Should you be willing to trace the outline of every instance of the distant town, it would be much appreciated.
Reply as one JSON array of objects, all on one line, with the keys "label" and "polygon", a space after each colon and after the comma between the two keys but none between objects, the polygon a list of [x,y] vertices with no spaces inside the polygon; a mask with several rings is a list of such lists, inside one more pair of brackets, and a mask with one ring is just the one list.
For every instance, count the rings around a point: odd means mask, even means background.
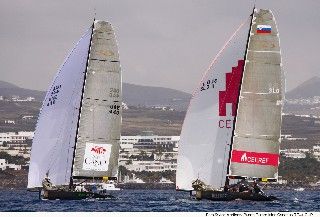
[{"label": "distant town", "polygon": [[[120,144],[118,182],[124,184],[138,184],[145,185],[152,183],[165,184],[174,187],[177,164],[177,155],[179,147],[180,134],[186,107],[179,104],[188,102],[188,95],[172,96],[174,104],[158,102],[151,97],[147,103],[135,105],[128,103],[122,103],[123,113],[122,130]],[[279,177],[278,182],[272,185],[285,188],[289,186],[300,186],[316,188],[320,185],[319,171],[320,165],[320,95],[310,97],[292,97],[286,100],[283,116],[283,122],[281,139]],[[7,187],[26,187],[27,177],[32,141],[39,111],[42,103],[40,96],[9,94],[0,96],[0,111],[0,188]],[[129,101],[133,100],[133,96],[125,96]],[[131,87],[138,88],[137,84]],[[177,100],[179,97],[185,101]],[[171,102],[166,99],[164,102]]]},{"label": "distant town", "polygon": [[[121,136],[120,146],[119,167],[119,183],[144,183],[148,182],[169,183],[175,183],[175,173],[177,166],[177,157],[178,147],[180,136],[160,136],[156,135],[151,131],[143,131],[140,135],[132,136]],[[34,132],[19,131],[21,132],[10,132],[0,133],[0,170],[6,171],[28,170],[32,140],[34,136]],[[309,156],[314,159],[320,164],[320,141],[319,144],[312,146],[312,148],[304,148],[282,149],[280,152],[282,158],[286,159],[305,159]],[[295,138],[290,135],[282,135],[282,139],[285,141],[305,141],[307,138]],[[284,179],[284,177],[280,176],[277,184],[284,185],[288,184],[288,180]],[[147,175],[151,173],[159,174],[152,181]],[[320,181],[316,182],[308,183],[312,186],[316,186],[320,185]]]}]

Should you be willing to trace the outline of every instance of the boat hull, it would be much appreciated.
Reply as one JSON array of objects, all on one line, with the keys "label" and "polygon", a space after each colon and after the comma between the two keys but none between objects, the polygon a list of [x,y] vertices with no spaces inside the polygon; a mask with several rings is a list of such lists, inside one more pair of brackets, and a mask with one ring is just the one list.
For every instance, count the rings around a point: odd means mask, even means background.
[{"label": "boat hull", "polygon": [[82,192],[74,191],[56,190],[47,190],[42,193],[42,199],[51,200],[74,200],[93,199],[110,199],[115,198],[114,196],[106,194],[102,194],[90,192]]},{"label": "boat hull", "polygon": [[238,192],[232,192],[214,191],[196,191],[196,192],[195,196],[197,200],[206,199],[216,201],[223,201],[242,200],[261,201],[270,201],[277,200],[277,198],[273,196],[269,196],[267,195],[254,193]]}]

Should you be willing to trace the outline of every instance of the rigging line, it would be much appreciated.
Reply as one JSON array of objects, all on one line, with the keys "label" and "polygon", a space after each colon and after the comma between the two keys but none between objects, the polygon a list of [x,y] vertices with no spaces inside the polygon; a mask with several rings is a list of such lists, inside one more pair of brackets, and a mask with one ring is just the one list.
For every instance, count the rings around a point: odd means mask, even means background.
[{"label": "rigging line", "polygon": [[[89,32],[87,29],[87,31],[80,39],[75,45],[71,51],[65,59],[63,64],[60,67],[51,84],[49,89],[46,94],[45,98],[42,104],[38,117],[36,126],[38,126],[39,120],[41,116],[42,112],[46,105],[46,103],[45,103],[48,99],[48,97],[52,91],[52,89],[54,86],[56,82],[56,81],[60,75],[61,71],[63,67],[72,55],[74,52],[77,46],[83,38],[85,38]],[[50,169],[51,168],[53,164],[52,163],[48,163]],[[35,133],[34,137],[38,137],[37,135],[37,131],[35,131]]]},{"label": "rigging line", "polygon": [[[202,167],[204,167],[206,163],[207,165],[208,160],[212,159],[213,154],[214,156],[216,146],[214,146],[211,150],[207,155],[207,156],[201,165],[199,169],[200,170],[204,168]],[[227,82],[226,86],[226,90],[228,90],[232,84],[233,82],[234,84],[235,75],[233,72],[231,78],[229,82]],[[224,151],[225,149],[224,153],[223,158],[224,156],[224,160],[225,162],[226,155],[226,151],[227,147],[230,147],[231,149],[231,145],[229,144],[225,146]],[[224,98],[223,97],[223,102],[225,102],[227,97],[226,94]],[[223,170],[221,171],[223,174],[225,166],[223,166]],[[232,113],[232,110],[231,111]],[[231,144],[231,141],[230,142]],[[212,162],[213,164],[213,161]]]},{"label": "rigging line", "polygon": [[[71,124],[73,125],[77,118],[76,111],[81,108],[77,108],[75,104],[72,104],[72,99],[77,98],[77,92],[74,90],[76,90],[78,86],[77,83],[80,86],[82,78],[82,76],[80,76],[76,82],[75,81],[72,95],[69,100],[73,106],[72,112],[73,110]],[[67,155],[66,164],[68,165],[70,159],[72,164],[72,156],[69,160],[70,152],[73,148],[73,144],[72,146],[70,146],[72,139],[72,133],[70,133],[69,136],[69,140],[68,142],[69,146],[67,150]],[[65,171],[65,180],[67,180],[68,176],[69,167],[67,167]],[[81,71],[80,73],[82,73]],[[79,88],[80,90],[80,87]]]},{"label": "rigging line", "polygon": [[84,74],[84,77],[82,85],[80,104],[78,116],[78,119],[76,129],[75,141],[73,151],[73,158],[71,166],[71,172],[70,177],[69,187],[70,189],[73,184],[73,180],[72,176],[74,164],[75,162],[75,158],[77,142],[78,139],[77,139],[79,131],[80,121],[82,106],[84,95],[86,80],[87,75],[88,71],[89,63],[89,59],[92,43],[93,34],[94,30],[94,20],[93,23],[91,27],[91,31],[90,40],[88,48],[87,59],[86,66]]},{"label": "rigging line", "polygon": [[[196,88],[192,94],[192,96],[189,102],[189,104],[186,113],[185,117],[186,117],[189,112],[190,108],[194,98],[201,87],[201,84],[211,68],[212,68],[214,64],[218,58],[230,43],[240,30],[243,27],[250,17],[246,20],[247,21],[242,22],[236,30],[231,36],[225,43],[224,45],[212,61],[208,68],[204,73],[199,83]],[[183,126],[186,118],[184,118],[183,124],[181,125]],[[183,127],[182,128],[181,132],[183,129]]]},{"label": "rigging line", "polygon": [[[254,4],[254,6],[252,12],[250,16],[250,28],[249,28],[247,41],[244,58],[244,64],[241,78],[238,92],[239,90],[238,102],[237,102],[235,115],[233,123],[233,128],[231,136],[231,141],[229,153],[229,158],[227,168],[227,177],[230,171],[231,160],[232,154],[232,150],[234,139],[233,137],[235,133],[236,123],[237,119],[237,115],[239,107],[240,100],[241,94],[242,85],[244,77],[244,75],[246,64],[247,57],[248,53],[247,51],[249,47],[250,39],[250,35],[252,30],[252,26],[254,18],[254,14],[256,9]],[[226,184],[230,183],[229,182],[229,179],[227,178],[226,179]]]},{"label": "rigging line", "polygon": [[[61,146],[62,146],[63,142],[60,141],[62,141],[61,136],[64,133],[61,131],[66,130],[61,127],[59,127],[59,132],[57,137],[58,139],[56,141],[54,147],[53,145],[53,150],[51,152],[50,158],[48,166],[48,170],[51,170],[53,168],[54,162],[55,164],[59,156],[53,153],[55,153],[59,151],[59,149],[61,153],[63,150]],[[63,118],[63,122],[58,124],[60,125],[58,126],[65,126],[66,118]],[[64,117],[66,117],[66,111],[64,114]]]},{"label": "rigging line", "polygon": [[198,86],[194,92],[193,91],[192,97],[194,97],[197,93],[199,89],[198,87],[202,85],[201,84],[206,76],[213,66],[217,60],[223,52],[228,46],[230,43],[234,38],[240,30],[248,21],[248,20],[250,17],[245,21],[240,24],[240,25],[231,36],[225,43],[221,49],[212,61],[207,69],[203,75],[200,81]]},{"label": "rigging line", "polygon": [[[231,36],[225,43],[221,49],[212,61],[207,69],[204,73],[199,83],[193,93],[189,103],[188,108],[186,112],[186,117],[189,112],[190,108],[194,98],[199,90],[201,86],[201,84],[206,76],[217,60],[226,48],[234,38],[243,26],[247,23],[250,18],[250,17],[247,19],[239,25],[239,26]],[[206,159],[209,159],[210,155],[208,155],[203,163],[200,167],[200,169],[202,168],[206,161]],[[183,126],[186,118],[185,117],[183,123],[182,127]],[[183,128],[182,129],[183,131]]]},{"label": "rigging line", "polygon": [[[240,30],[249,20],[250,16],[245,22],[241,23],[241,24],[227,41],[219,52],[213,60],[208,68],[204,74],[198,86],[199,87],[210,70],[213,66],[216,61],[229,44],[234,38]],[[204,165],[207,164],[208,160],[210,160],[215,152],[215,146],[207,155],[207,157],[205,157],[203,162],[199,168],[199,171],[203,169]],[[235,75],[232,73],[231,81],[226,85],[226,90],[231,85]],[[193,94],[192,98],[195,96],[197,91],[200,89],[198,87]],[[226,99],[226,95],[224,98],[224,102]],[[191,103],[192,99],[190,100],[190,105]],[[188,111],[190,107],[190,106],[189,104]],[[231,148],[231,143],[230,145],[230,150]],[[238,65],[238,62],[235,64]],[[212,162],[213,164],[213,161]]]}]

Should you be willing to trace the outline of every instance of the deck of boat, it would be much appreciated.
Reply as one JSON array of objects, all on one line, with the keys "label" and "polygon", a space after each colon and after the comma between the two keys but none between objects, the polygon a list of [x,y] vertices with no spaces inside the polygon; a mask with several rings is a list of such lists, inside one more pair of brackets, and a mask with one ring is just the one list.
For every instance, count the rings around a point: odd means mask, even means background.
[{"label": "deck of boat", "polygon": [[196,191],[196,192],[195,196],[197,200],[206,199],[216,201],[223,201],[242,200],[261,201],[270,201],[277,200],[277,198],[273,196],[270,196],[262,194],[255,193],[241,192],[230,192],[218,191],[209,190],[205,191]]},{"label": "deck of boat", "polygon": [[91,192],[70,191],[62,190],[48,190],[43,192],[42,199],[51,200],[74,200],[93,199],[110,199],[115,198],[114,196],[107,194],[103,194]]}]

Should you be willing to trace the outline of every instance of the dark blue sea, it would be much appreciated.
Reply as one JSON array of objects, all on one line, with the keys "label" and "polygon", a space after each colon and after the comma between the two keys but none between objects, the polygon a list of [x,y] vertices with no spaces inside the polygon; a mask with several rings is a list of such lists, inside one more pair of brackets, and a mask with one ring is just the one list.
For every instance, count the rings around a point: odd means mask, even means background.
[{"label": "dark blue sea", "polygon": [[285,190],[278,191],[272,190],[266,191],[266,193],[279,197],[280,201],[268,202],[238,201],[224,202],[216,202],[205,200],[198,201],[190,197],[188,193],[184,192],[177,192],[174,190],[123,190],[116,193],[116,199],[112,199],[103,201],[88,200],[82,201],[44,201],[38,199],[38,193],[34,192],[29,192],[25,190],[0,190],[0,211],[9,211],[13,212],[20,211],[58,211],[62,212],[73,211],[80,211],[84,212],[88,211],[104,211],[133,212],[137,211],[160,212],[164,211],[177,212],[181,211],[186,212],[216,212],[220,211],[229,212],[264,211],[268,212],[287,211],[295,212],[316,211],[320,211],[320,191],[312,191],[306,190],[301,192]]}]

